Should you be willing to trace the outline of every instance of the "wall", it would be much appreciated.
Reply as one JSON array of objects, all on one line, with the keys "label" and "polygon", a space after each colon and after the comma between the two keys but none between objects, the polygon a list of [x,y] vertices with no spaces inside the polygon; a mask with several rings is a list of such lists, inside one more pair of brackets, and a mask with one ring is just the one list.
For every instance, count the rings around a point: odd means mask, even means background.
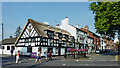
[{"label": "wall", "polygon": [[71,35],[75,37],[75,39],[77,39],[76,34],[76,28],[75,28],[67,23],[70,23],[68,22],[68,18],[64,18],[66,19],[62,20],[62,25],[61,23],[60,28],[65,30],[69,32]]},{"label": "wall", "polygon": [[[4,46],[4,49],[2,49],[3,54],[8,54],[8,55],[11,55],[11,46],[14,46],[14,44],[10,44],[10,45],[1,45],[1,46]],[[10,50],[7,50],[7,46],[10,46]],[[15,55],[15,50],[13,51],[13,55]],[[15,48],[16,49],[16,48]],[[1,53],[2,54],[2,53]]]}]

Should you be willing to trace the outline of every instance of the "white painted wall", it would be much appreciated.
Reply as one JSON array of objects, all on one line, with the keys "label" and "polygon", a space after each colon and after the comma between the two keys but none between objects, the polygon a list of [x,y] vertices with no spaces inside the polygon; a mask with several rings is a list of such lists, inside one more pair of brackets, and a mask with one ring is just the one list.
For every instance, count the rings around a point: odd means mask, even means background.
[{"label": "white painted wall", "polygon": [[75,37],[75,39],[77,39],[76,34],[76,28],[68,24],[69,22],[68,23],[68,18],[64,18],[66,19],[62,20],[62,25],[61,23],[60,28],[65,30],[69,32],[70,32],[71,35]]},{"label": "white painted wall", "polygon": [[[13,44],[9,44],[11,45],[0,45],[5,47],[3,48],[5,49],[1,49],[0,54],[4,53],[3,54],[11,55],[11,47],[15,45]],[[7,50],[7,46],[10,46],[10,50]],[[15,49],[13,52],[13,55],[15,55]],[[16,47],[15,48],[16,50]]]}]

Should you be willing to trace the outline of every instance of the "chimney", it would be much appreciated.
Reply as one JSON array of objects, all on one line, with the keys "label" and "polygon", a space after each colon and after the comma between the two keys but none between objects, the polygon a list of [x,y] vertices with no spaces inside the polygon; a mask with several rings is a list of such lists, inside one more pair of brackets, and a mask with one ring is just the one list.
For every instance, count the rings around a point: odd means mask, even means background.
[{"label": "chimney", "polygon": [[86,25],[84,29],[89,30],[89,27],[87,26]]},{"label": "chimney", "polygon": [[50,23],[46,22],[42,22],[47,25]]},{"label": "chimney", "polygon": [[79,28],[79,25],[74,25],[74,27]]},{"label": "chimney", "polygon": [[9,37],[12,38],[12,36]]},{"label": "chimney", "polygon": [[56,27],[59,28],[59,24],[57,24]]},{"label": "chimney", "polygon": [[62,25],[68,25],[68,17],[65,17],[64,21],[63,19],[62,21]]}]

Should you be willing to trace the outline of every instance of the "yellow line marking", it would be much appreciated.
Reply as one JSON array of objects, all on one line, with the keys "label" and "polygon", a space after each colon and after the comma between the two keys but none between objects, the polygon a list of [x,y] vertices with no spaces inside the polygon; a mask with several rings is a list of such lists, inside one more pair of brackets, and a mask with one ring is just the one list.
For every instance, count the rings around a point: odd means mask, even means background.
[{"label": "yellow line marking", "polygon": [[118,55],[116,55],[115,58],[115,60],[118,60]]},{"label": "yellow line marking", "polygon": [[91,59],[93,58],[88,58]]}]

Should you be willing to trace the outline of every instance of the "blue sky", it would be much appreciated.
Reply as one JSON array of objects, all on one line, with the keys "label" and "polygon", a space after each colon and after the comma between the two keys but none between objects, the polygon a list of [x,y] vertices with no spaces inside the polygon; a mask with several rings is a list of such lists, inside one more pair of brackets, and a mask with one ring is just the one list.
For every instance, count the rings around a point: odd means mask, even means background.
[{"label": "blue sky", "polygon": [[[55,26],[56,26],[56,24],[61,24],[61,20],[62,20],[67,16],[69,19],[69,24],[75,25],[78,24],[80,29],[86,25],[88,25],[90,30],[94,32],[96,31],[94,26],[94,17],[92,13],[89,9],[89,2],[3,2],[2,5],[2,21],[4,25],[4,38],[8,38],[10,35],[14,36],[15,31],[18,26],[21,26],[22,30],[23,29],[28,19],[32,19],[36,20],[40,22],[48,22],[50,25]],[[56,22],[57,20],[57,23]]]}]

